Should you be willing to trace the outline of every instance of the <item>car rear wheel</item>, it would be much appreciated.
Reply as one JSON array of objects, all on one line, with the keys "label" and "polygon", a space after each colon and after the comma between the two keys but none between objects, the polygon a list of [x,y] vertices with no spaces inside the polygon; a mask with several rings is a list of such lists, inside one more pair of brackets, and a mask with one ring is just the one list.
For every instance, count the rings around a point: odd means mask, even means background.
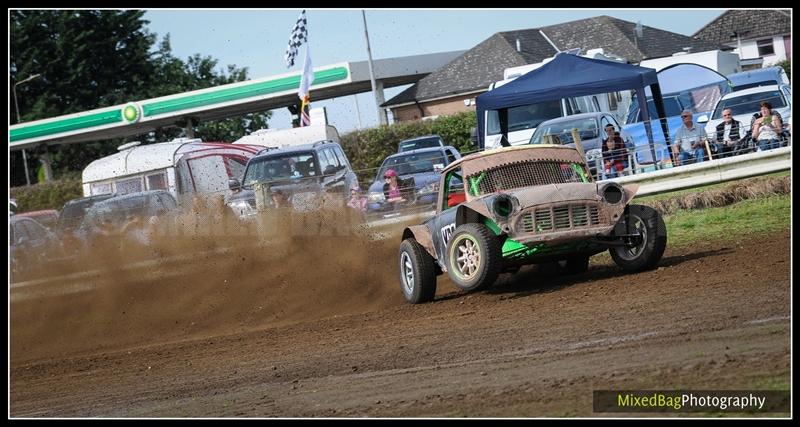
[{"label": "car rear wheel", "polygon": [[436,272],[433,259],[427,251],[414,238],[408,238],[401,243],[399,253],[400,281],[403,294],[407,302],[414,304],[422,303],[432,301],[435,295],[436,289]]},{"label": "car rear wheel", "polygon": [[469,223],[456,228],[447,246],[448,275],[455,285],[466,291],[476,291],[492,285],[496,280],[502,268],[502,255],[500,242],[496,235],[483,224]]},{"label": "car rear wheel", "polygon": [[[609,249],[610,255],[616,264],[627,271],[642,271],[655,267],[662,257],[666,247],[667,239],[666,227],[662,217],[655,209],[640,205],[630,205],[628,215],[623,215],[615,228],[615,234],[631,234],[640,236],[631,241],[630,245],[613,247]],[[630,218],[630,223],[626,223],[626,218]]]}]

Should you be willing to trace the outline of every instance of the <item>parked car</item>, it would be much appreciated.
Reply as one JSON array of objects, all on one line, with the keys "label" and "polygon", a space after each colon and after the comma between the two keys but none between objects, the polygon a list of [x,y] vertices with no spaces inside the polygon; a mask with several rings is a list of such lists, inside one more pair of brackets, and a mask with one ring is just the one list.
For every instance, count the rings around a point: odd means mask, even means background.
[{"label": "parked car", "polygon": [[598,163],[602,166],[602,142],[606,135],[604,129],[609,124],[615,128],[631,153],[634,151],[635,144],[633,138],[627,131],[623,130],[612,114],[601,112],[596,112],[572,115],[549,120],[541,123],[530,139],[530,144],[543,144],[548,143],[546,136],[551,135],[558,137],[559,142],[570,147],[575,147],[571,131],[577,128],[585,155],[585,160],[590,169],[591,174],[598,179],[597,167]]},{"label": "parked car", "polygon": [[408,139],[401,141],[398,146],[398,153],[406,152],[423,148],[444,147],[445,145],[444,141],[440,135],[427,135],[424,136]]},{"label": "parked car", "polygon": [[767,101],[773,106],[773,111],[777,111],[783,119],[784,133],[788,135],[788,124],[791,117],[791,87],[787,85],[769,85],[767,86],[757,86],[729,93],[720,99],[710,116],[705,114],[697,118],[698,123],[705,124],[705,131],[709,136],[710,140],[715,141],[716,136],[716,126],[723,121],[722,114],[723,110],[730,108],[734,119],[740,122],[742,127],[746,130],[745,138],[750,138],[751,132],[751,121],[755,114],[760,114],[760,102]]},{"label": "parked car", "polygon": [[[623,128],[633,139],[636,146],[637,161],[641,163],[651,163],[653,162],[642,114],[635,100],[630,107]],[[686,109],[694,111],[691,98],[686,94],[674,94],[663,96],[666,117],[671,138],[677,130],[682,125],[681,112]],[[657,121],[652,121],[652,129],[656,155],[656,160],[661,161],[670,157],[661,127]],[[650,97],[647,101],[648,111],[651,119],[658,117],[654,102]]]},{"label": "parked car", "polygon": [[32,211],[21,213],[16,214],[17,216],[31,218],[35,220],[42,225],[51,230],[53,230],[57,224],[59,214],[57,210],[49,209],[45,210]]},{"label": "parked car", "polygon": [[45,265],[63,256],[61,245],[55,234],[34,219],[17,215],[9,218],[10,264],[12,280],[15,281],[31,273],[41,269]]},{"label": "parked car", "polygon": [[59,214],[56,228],[56,232],[61,240],[65,248],[69,249],[82,247],[84,238],[80,235],[79,228],[89,209],[96,203],[115,197],[116,193],[99,195],[84,197],[71,200],[65,203]]},{"label": "parked car", "polygon": [[[650,207],[630,204],[638,189],[638,183],[622,186],[615,182],[595,183],[582,157],[575,148],[547,145],[528,145],[519,147],[509,147],[473,154],[451,164],[442,172],[435,216],[421,224],[405,228],[402,235],[398,257],[399,275],[402,292],[408,303],[419,303],[432,300],[436,291],[436,275],[446,273],[456,286],[465,291],[475,291],[492,285],[502,271],[513,271],[523,265],[560,261],[565,261],[568,273],[587,272],[590,256],[607,250],[616,264],[626,271],[639,271],[655,267],[663,256],[667,241],[666,227],[660,214]],[[443,185],[454,179],[462,182],[460,186]]]},{"label": "parked car", "polygon": [[[451,146],[443,146],[431,148],[422,148],[391,155],[383,161],[368,191],[367,216],[386,216],[409,210],[428,210],[433,209],[439,188],[439,176],[445,167],[461,158],[460,154],[456,148]],[[384,175],[389,170],[393,170],[397,175],[399,186],[405,202],[399,204],[386,201],[387,197],[388,186],[384,181]]]},{"label": "parked car", "polygon": [[135,193],[130,193],[113,197],[94,203],[87,211],[76,233],[83,243],[82,249],[87,249],[92,244],[94,239],[111,239],[118,244],[123,231],[123,227],[134,218],[139,220],[143,227],[150,219],[154,217],[161,221],[167,221],[179,212],[177,202],[170,192],[166,190],[153,190]]},{"label": "parked car", "polygon": [[785,71],[782,67],[776,66],[729,74],[727,77],[731,83],[733,92],[761,86],[778,85],[789,85],[790,81]]},{"label": "parked car", "polygon": [[229,187],[233,191],[226,203],[235,212],[241,217],[245,218],[256,214],[256,197],[254,189],[255,184],[267,184],[274,198],[275,207],[290,207],[297,211],[306,211],[316,209],[323,194],[332,194],[341,196],[341,201],[345,203],[350,193],[350,189],[358,188],[357,178],[344,152],[339,144],[330,140],[326,140],[313,143],[282,148],[265,150],[248,161],[242,180],[234,179],[229,180]]}]

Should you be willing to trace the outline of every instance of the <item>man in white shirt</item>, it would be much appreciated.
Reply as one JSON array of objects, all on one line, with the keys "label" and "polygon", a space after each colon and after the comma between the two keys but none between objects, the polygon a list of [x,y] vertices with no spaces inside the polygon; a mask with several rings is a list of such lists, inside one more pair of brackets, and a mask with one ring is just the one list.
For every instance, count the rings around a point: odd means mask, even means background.
[{"label": "man in white shirt", "polygon": [[731,109],[724,109],[722,113],[723,121],[716,126],[716,134],[717,156],[724,157],[731,155],[741,154],[740,152],[744,148],[741,139],[741,123],[733,118]]},{"label": "man in white shirt", "polygon": [[704,131],[699,126],[695,126],[693,119],[693,113],[689,110],[684,110],[681,114],[683,123],[676,133],[673,138],[674,143],[672,145],[673,152],[678,160],[680,165],[684,165],[704,161],[705,154],[705,145],[707,141],[707,137]]}]

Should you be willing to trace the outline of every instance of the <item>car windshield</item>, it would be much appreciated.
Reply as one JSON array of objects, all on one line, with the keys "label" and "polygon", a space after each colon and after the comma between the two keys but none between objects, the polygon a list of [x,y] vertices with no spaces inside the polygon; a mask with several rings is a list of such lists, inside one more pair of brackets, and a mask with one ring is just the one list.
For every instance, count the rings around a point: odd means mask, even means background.
[{"label": "car windshield", "polygon": [[402,141],[400,144],[399,151],[402,152],[423,148],[430,148],[442,146],[443,144],[439,137],[430,137],[428,138],[424,138],[416,139],[408,141]]},{"label": "car windshield", "polygon": [[87,199],[83,200],[72,202],[65,205],[59,215],[58,222],[58,226],[63,229],[68,229],[75,228],[80,225],[80,223],[86,214],[88,209],[94,204],[98,202],[98,200]]},{"label": "car windshield", "polygon": [[[529,144],[548,144],[546,143],[566,144],[574,142],[571,133],[572,129],[577,129],[582,140],[593,139],[598,137],[598,132],[597,121],[593,116],[579,119],[565,120],[539,126],[531,138]],[[552,135],[558,137],[556,139],[545,138],[546,135]],[[550,139],[554,142],[547,141]]]},{"label": "car windshield", "polygon": [[290,154],[270,156],[252,160],[248,166],[245,173],[243,186],[251,186],[256,183],[261,183],[279,180],[297,179],[316,176],[320,175],[317,168],[315,157],[313,152],[303,152]]},{"label": "car windshield", "polygon": [[783,108],[786,104],[779,90],[772,90],[728,98],[720,101],[713,115],[712,119],[718,119],[722,118],[722,110],[730,108],[734,116],[746,114],[752,114],[760,111],[760,104],[764,101],[770,102],[773,108]]},{"label": "car windshield", "polygon": [[[545,121],[562,116],[561,104],[561,100],[553,100],[529,105],[514,107],[508,109],[508,131],[511,132],[534,128],[538,126]],[[501,134],[498,111],[494,110],[488,111],[487,126],[487,133],[490,135],[496,135]]]},{"label": "car windshield", "polygon": [[382,165],[376,177],[376,181],[380,181],[388,169],[392,169],[399,175],[405,175],[429,172],[441,171],[446,164],[444,156],[441,151],[430,151],[421,153],[393,156],[386,159]]}]

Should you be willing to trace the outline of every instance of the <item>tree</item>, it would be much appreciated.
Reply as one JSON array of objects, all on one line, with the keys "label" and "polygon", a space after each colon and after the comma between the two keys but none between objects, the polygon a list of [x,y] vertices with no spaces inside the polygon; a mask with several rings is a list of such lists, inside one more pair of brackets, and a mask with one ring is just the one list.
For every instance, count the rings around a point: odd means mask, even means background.
[{"label": "tree", "polygon": [[786,73],[786,75],[790,77],[791,79],[791,61],[787,59],[775,63],[774,66],[779,66],[783,68]]},{"label": "tree", "polygon": [[[10,10],[10,85],[38,72],[42,77],[18,86],[17,91],[21,121],[36,120],[161,96],[246,80],[247,69],[229,65],[226,72],[216,70],[217,61],[209,56],[194,55],[185,62],[173,56],[167,34],[153,53],[157,35],[147,32],[144,11],[85,10]],[[51,147],[54,172],[58,175],[71,171],[80,171],[93,160],[115,152],[116,147],[127,141],[138,140],[145,142],[163,141],[181,135],[182,129],[171,128],[133,137]],[[262,112],[235,118],[200,124],[195,133],[205,140],[232,141],[255,129],[266,127],[270,112]],[[11,154],[12,169],[11,184],[17,186],[25,182],[20,153],[16,151]],[[36,149],[29,152],[29,169],[37,170]],[[11,124],[16,124],[16,115],[12,115]],[[14,100],[10,98],[10,107],[14,108]]]}]

